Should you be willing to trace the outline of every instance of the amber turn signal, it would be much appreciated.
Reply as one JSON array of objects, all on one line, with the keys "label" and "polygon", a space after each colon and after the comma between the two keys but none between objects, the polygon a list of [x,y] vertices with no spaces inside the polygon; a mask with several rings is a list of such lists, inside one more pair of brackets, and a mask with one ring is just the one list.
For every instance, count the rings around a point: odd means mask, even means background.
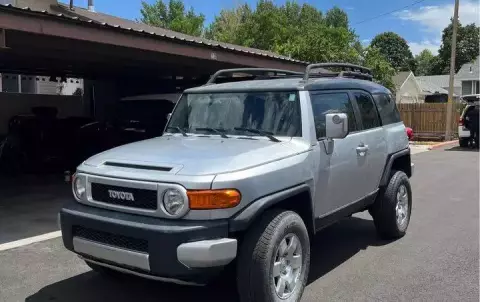
[{"label": "amber turn signal", "polygon": [[222,209],[229,208],[233,208],[239,204],[241,199],[241,195],[239,191],[232,189],[226,189],[224,190],[197,190],[187,191],[187,195],[189,200],[190,209],[195,210]]}]

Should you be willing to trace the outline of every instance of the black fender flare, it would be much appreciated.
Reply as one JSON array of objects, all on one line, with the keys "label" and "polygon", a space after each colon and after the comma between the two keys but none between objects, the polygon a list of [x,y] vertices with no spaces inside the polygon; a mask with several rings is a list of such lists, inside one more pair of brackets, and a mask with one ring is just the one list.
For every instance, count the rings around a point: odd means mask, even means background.
[{"label": "black fender flare", "polygon": [[387,158],[387,162],[383,172],[382,177],[380,181],[380,186],[384,186],[388,183],[391,171],[391,169],[395,160],[403,156],[410,155],[410,147],[395,153],[390,154]]},{"label": "black fender flare", "polygon": [[[230,232],[243,231],[247,229],[254,220],[262,214],[268,209],[284,200],[296,195],[307,192],[310,194],[310,187],[306,184],[301,184],[296,186],[262,197],[256,200],[251,203],[239,213],[235,216],[230,219],[229,224],[229,228]],[[313,209],[313,205],[310,200],[311,210],[310,208],[312,223],[314,219]],[[305,222],[307,224],[311,222]]]}]

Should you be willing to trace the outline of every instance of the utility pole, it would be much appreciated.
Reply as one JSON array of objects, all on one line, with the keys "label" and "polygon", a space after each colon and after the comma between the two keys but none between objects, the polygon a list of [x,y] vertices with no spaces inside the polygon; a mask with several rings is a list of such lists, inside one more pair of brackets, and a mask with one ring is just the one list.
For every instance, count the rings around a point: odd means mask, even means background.
[{"label": "utility pole", "polygon": [[449,88],[447,110],[446,123],[446,127],[445,140],[451,140],[453,131],[452,130],[453,106],[454,83],[456,54],[456,46],[458,22],[459,0],[455,0],[454,16],[453,21],[453,28],[451,48],[450,70],[449,83]]}]

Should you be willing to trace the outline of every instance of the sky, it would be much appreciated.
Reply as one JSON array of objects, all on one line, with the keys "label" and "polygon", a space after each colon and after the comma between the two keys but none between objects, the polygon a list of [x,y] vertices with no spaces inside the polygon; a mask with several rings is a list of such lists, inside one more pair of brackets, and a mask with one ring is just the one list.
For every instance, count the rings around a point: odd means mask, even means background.
[{"label": "sky", "polygon": [[[349,16],[350,25],[359,36],[363,44],[367,45],[375,35],[387,31],[395,32],[407,40],[414,56],[426,48],[436,54],[441,43],[442,30],[448,25],[453,14],[454,6],[454,0],[397,0],[393,1],[383,0],[296,0],[300,3],[309,3],[324,12],[334,6],[342,8]],[[95,11],[134,20],[140,17],[141,0],[94,0]],[[193,7],[195,12],[204,14],[206,18],[206,24],[209,24],[220,11],[225,8],[231,8],[246,2],[255,7],[257,0],[184,0],[186,7]],[[468,24],[473,23],[480,24],[479,15],[479,0],[460,0],[459,18],[462,24]],[[87,0],[74,0],[75,6],[87,7]],[[283,4],[286,0],[274,0],[278,4]],[[146,0],[151,4],[156,0]],[[66,3],[68,0],[60,0]]]}]

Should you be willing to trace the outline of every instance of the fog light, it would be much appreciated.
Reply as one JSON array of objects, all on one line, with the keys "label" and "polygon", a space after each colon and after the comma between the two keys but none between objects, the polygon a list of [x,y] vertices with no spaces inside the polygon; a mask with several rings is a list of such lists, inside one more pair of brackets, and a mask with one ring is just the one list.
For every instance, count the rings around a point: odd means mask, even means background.
[{"label": "fog light", "polygon": [[179,216],[184,210],[186,206],[186,199],[184,194],[178,190],[176,189],[167,189],[164,194],[163,199],[163,204],[166,212],[170,215],[175,216]]}]

